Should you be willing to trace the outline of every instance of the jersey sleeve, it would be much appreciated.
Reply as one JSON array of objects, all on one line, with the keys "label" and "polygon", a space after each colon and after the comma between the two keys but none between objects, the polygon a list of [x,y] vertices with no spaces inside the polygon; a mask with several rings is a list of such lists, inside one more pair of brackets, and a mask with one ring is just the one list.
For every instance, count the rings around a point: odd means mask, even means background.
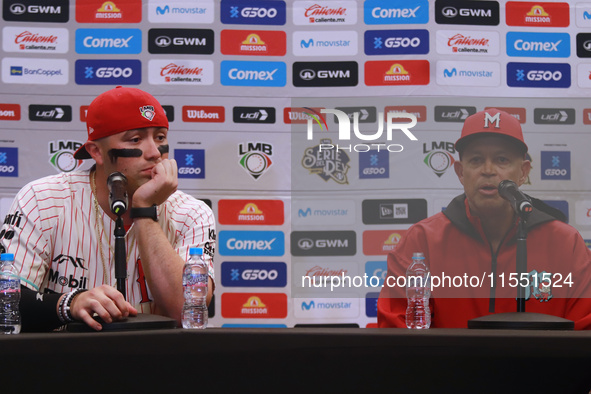
[{"label": "jersey sleeve", "polygon": [[3,236],[1,242],[4,249],[9,253],[13,253],[15,257],[15,265],[19,272],[22,284],[31,289],[38,291],[41,286],[48,269],[51,258],[48,253],[48,248],[50,241],[47,235],[49,231],[43,227],[43,221],[41,216],[38,201],[31,183],[22,189],[15,198],[2,226]]}]

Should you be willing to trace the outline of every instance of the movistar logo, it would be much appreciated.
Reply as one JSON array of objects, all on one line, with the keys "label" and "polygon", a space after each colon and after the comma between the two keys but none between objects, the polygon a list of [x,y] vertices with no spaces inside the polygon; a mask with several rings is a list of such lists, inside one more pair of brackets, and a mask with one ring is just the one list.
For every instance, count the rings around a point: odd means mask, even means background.
[{"label": "movistar logo", "polygon": [[314,40],[312,39],[307,40],[309,41],[301,40],[301,45],[300,43],[301,48],[309,48],[310,46],[314,46]]}]

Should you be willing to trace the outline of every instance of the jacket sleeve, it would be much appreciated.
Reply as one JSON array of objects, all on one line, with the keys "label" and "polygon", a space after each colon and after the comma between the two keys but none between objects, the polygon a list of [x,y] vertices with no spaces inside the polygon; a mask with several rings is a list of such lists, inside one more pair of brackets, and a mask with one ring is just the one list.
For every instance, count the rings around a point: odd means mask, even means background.
[{"label": "jacket sleeve", "polygon": [[591,329],[591,250],[586,246],[584,241],[577,231],[573,244],[572,261],[572,290],[568,301],[566,305],[565,318],[574,321],[576,330],[587,330]]}]

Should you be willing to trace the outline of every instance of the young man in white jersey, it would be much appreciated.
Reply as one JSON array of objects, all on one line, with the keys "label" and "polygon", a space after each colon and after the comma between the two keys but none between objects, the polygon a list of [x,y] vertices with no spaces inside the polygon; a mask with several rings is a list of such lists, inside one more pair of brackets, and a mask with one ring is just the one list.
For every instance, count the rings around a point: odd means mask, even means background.
[{"label": "young man in white jersey", "polygon": [[[20,273],[23,292],[21,307],[24,330],[49,330],[74,320],[81,320],[97,331],[103,327],[93,317],[96,313],[106,324],[142,312],[168,316],[180,322],[183,302],[182,271],[191,246],[204,248],[204,257],[209,267],[209,290],[207,301],[211,300],[214,286],[213,259],[215,247],[215,221],[212,211],[205,203],[177,190],[178,178],[176,160],[168,158],[168,120],[162,107],[152,95],[135,88],[117,87],[98,96],[90,105],[87,112],[88,141],[73,155],[77,159],[93,159],[96,164],[89,170],[54,175],[30,183],[18,193],[8,215],[19,220],[6,220],[3,229],[14,231],[14,238],[2,240],[0,247],[15,255],[15,263]],[[128,210],[121,216],[126,230],[127,269],[126,298],[115,287],[114,232],[116,215],[111,212],[107,179],[113,172],[120,172],[127,178]]]}]

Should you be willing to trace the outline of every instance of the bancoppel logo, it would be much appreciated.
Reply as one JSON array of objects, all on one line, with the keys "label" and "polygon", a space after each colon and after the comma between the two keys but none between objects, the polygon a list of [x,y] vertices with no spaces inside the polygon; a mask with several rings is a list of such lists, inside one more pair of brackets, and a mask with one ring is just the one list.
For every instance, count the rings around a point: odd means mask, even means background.
[{"label": "bancoppel logo", "polygon": [[492,87],[499,86],[501,79],[500,64],[496,62],[467,62],[445,61],[437,61],[437,84],[451,86],[479,86]]},{"label": "bancoppel logo", "polygon": [[0,147],[0,177],[18,177],[18,148],[14,147]]},{"label": "bancoppel logo", "polygon": [[362,205],[362,216],[364,224],[408,224],[415,223],[427,217],[427,202],[423,199],[402,199],[398,200],[363,200]]},{"label": "bancoppel logo", "polygon": [[591,33],[578,33],[576,39],[577,57],[582,58],[591,58]]},{"label": "bancoppel logo", "polygon": [[369,86],[409,85],[425,85],[429,84],[430,74],[430,66],[428,60],[406,60],[404,61],[369,61],[365,63],[365,84]]},{"label": "bancoppel logo", "polygon": [[273,145],[266,143],[258,142],[250,143],[243,143],[238,146],[239,165],[256,180],[266,172],[272,164],[271,156],[273,155]]},{"label": "bancoppel logo", "polygon": [[411,114],[415,116],[417,122],[425,122],[427,119],[427,110],[426,106],[385,106],[384,111],[387,119],[389,113],[400,113],[404,114],[406,113]]},{"label": "bancoppel logo", "polygon": [[222,294],[221,311],[222,317],[227,318],[269,318],[284,319],[287,315],[288,308],[287,303],[287,295],[282,293],[234,293],[226,292]]},{"label": "bancoppel logo", "polygon": [[3,0],[3,19],[7,21],[24,22],[24,21],[33,22],[43,22],[64,23],[69,21],[69,2],[66,0],[42,0],[37,1]]},{"label": "bancoppel logo", "polygon": [[286,33],[282,31],[250,30],[222,30],[221,35],[221,52],[225,55],[265,56],[284,56],[286,53]]},{"label": "bancoppel logo", "polygon": [[507,44],[507,55],[521,57],[548,57],[561,58],[570,56],[570,35],[566,33],[540,33],[518,32],[508,32],[506,38]]},{"label": "bancoppel logo", "polygon": [[453,167],[455,160],[453,156],[456,152],[455,147],[453,142],[443,141],[432,141],[429,143],[423,143],[423,150],[424,158],[423,162],[440,178],[449,168]]},{"label": "bancoppel logo", "polygon": [[178,178],[186,178],[205,179],[205,150],[201,149],[174,149],[174,157],[178,164]]},{"label": "bancoppel logo", "polygon": [[190,122],[213,123],[223,123],[225,120],[225,107],[221,106],[182,106],[182,118],[183,122]]},{"label": "bancoppel logo", "polygon": [[84,160],[78,160],[74,158],[74,154],[78,148],[82,147],[83,142],[72,140],[59,140],[55,141],[50,141],[48,145],[49,163],[59,172],[70,172],[79,168],[84,162]]},{"label": "bancoppel logo", "polygon": [[284,25],[286,22],[286,5],[284,1],[254,0],[222,0],[220,10],[222,23],[227,24],[241,24],[264,25]]},{"label": "bancoppel logo", "polygon": [[66,122],[72,122],[72,107],[68,105],[29,105],[29,121],[43,121]]},{"label": "bancoppel logo", "polygon": [[297,31],[293,33],[292,45],[294,56],[353,56],[357,55],[358,49],[358,33],[354,31],[324,31],[320,32],[312,31]]},{"label": "bancoppel logo", "polygon": [[568,27],[570,23],[570,8],[569,3],[563,2],[540,2],[542,3],[532,2],[510,1],[506,3],[506,22],[508,26],[562,27]]},{"label": "bancoppel logo", "polygon": [[280,225],[284,224],[284,205],[282,200],[245,200],[221,199],[218,204],[218,219],[220,224],[227,225]]},{"label": "bancoppel logo", "polygon": [[221,269],[222,285],[226,287],[285,287],[287,283],[287,265],[282,262],[222,262]]},{"label": "bancoppel logo", "polygon": [[68,84],[69,74],[69,66],[68,61],[64,59],[16,58],[2,58],[2,82],[7,83],[34,84],[63,85]]},{"label": "bancoppel logo", "polygon": [[233,107],[233,119],[234,123],[259,123],[272,124],[276,122],[276,111],[274,107]]},{"label": "bancoppel logo", "polygon": [[389,55],[412,54],[425,54],[429,53],[429,34],[428,30],[420,29],[422,30],[370,30],[366,31],[364,36],[365,46],[365,55]]},{"label": "bancoppel logo", "polygon": [[415,0],[411,1],[401,0],[366,0],[364,3],[364,20],[366,25],[387,24],[426,24],[429,20],[429,5],[427,0]]},{"label": "bancoppel logo", "polygon": [[341,86],[357,86],[358,82],[358,66],[357,62],[293,62],[293,85],[297,87],[318,87]]},{"label": "bancoppel logo", "polygon": [[[330,139],[321,139],[319,145],[307,148],[302,159],[302,165],[305,169],[309,170],[310,174],[316,174],[325,181],[327,182],[331,179],[338,184],[348,184],[347,173],[350,167],[349,163],[351,158],[343,151],[339,151],[338,146],[336,150]],[[321,145],[328,147],[321,153]]]},{"label": "bancoppel logo", "polygon": [[463,123],[467,117],[471,115],[476,113],[476,107],[468,106],[435,106],[434,110],[436,122],[456,122]]},{"label": "bancoppel logo", "polygon": [[11,121],[17,121],[21,119],[21,110],[19,104],[6,104],[0,103],[0,121],[6,120]]},{"label": "bancoppel logo", "polygon": [[141,62],[138,60],[77,60],[75,63],[75,78],[76,84],[83,85],[139,85],[141,82]]},{"label": "bancoppel logo", "polygon": [[575,109],[571,108],[534,108],[534,124],[575,124],[576,116]]},{"label": "bancoppel logo", "polygon": [[148,49],[149,53],[160,54],[212,54],[214,51],[214,32],[210,29],[150,29],[148,32]]},{"label": "bancoppel logo", "polygon": [[331,1],[324,1],[295,1],[293,4],[293,23],[296,25],[312,25],[316,26],[337,25],[353,25],[357,23],[357,3],[354,1],[341,1],[337,2]]},{"label": "bancoppel logo", "polygon": [[360,304],[359,298],[293,298],[294,303],[293,308],[295,318],[308,318],[323,319],[330,318],[334,319],[343,318],[355,318],[359,316]]},{"label": "bancoppel logo", "polygon": [[291,219],[293,225],[320,225],[324,226],[328,224],[333,225],[350,225],[355,223],[356,210],[354,201],[350,200],[308,200],[304,201],[297,199],[292,199],[292,212]]},{"label": "bancoppel logo", "polygon": [[212,60],[196,60],[178,59],[176,60],[150,60],[148,66],[148,75],[149,83],[155,85],[212,85],[214,81],[214,66]]},{"label": "bancoppel logo", "polygon": [[80,54],[139,54],[142,49],[142,33],[140,29],[76,29],[76,52]]},{"label": "bancoppel logo", "polygon": [[31,53],[64,53],[68,52],[69,33],[67,29],[61,28],[3,27],[3,50],[6,52]]},{"label": "bancoppel logo", "polygon": [[220,231],[219,236],[219,249],[221,255],[240,256],[283,256],[285,252],[285,245],[284,233],[280,231]]},{"label": "bancoppel logo", "polygon": [[511,87],[527,87],[550,88],[567,88],[571,86],[571,69],[569,64],[565,63],[525,63],[509,62],[507,65],[507,85]]},{"label": "bancoppel logo", "polygon": [[286,65],[282,62],[237,61],[221,61],[221,84],[225,86],[252,86],[281,87],[286,85]]},{"label": "bancoppel logo", "polygon": [[293,231],[291,234],[291,254],[294,256],[354,256],[356,253],[356,236],[354,231]]},{"label": "bancoppel logo", "polygon": [[213,24],[215,8],[213,0],[200,0],[196,2],[186,1],[154,0],[148,0],[148,20],[152,23],[180,23],[203,24]]},{"label": "bancoppel logo", "polygon": [[587,28],[591,27],[591,3],[576,3],[575,8],[576,6],[576,26],[581,27]]},{"label": "bancoppel logo", "polygon": [[478,1],[478,2],[463,0],[436,0],[435,5],[435,18],[437,24],[470,25],[483,25],[494,26],[499,25],[500,17],[499,3],[496,1]]},{"label": "bancoppel logo", "polygon": [[79,23],[137,23],[141,22],[142,16],[142,0],[115,0],[111,1],[95,0],[76,0],[76,21]]},{"label": "bancoppel logo", "polygon": [[541,180],[571,180],[571,151],[541,151]]},{"label": "bancoppel logo", "polygon": [[437,53],[448,55],[486,55],[495,56],[499,54],[500,50],[500,41],[498,32],[490,31],[475,31],[453,30],[438,30],[436,34],[436,39]]},{"label": "bancoppel logo", "polygon": [[[357,123],[372,123],[376,122],[377,118],[377,112],[376,107],[336,107],[335,109],[342,112],[346,114],[350,121],[354,121],[356,115],[357,117]],[[338,123],[338,117],[339,116],[335,115],[334,123]]]},{"label": "bancoppel logo", "polygon": [[363,232],[363,253],[366,255],[386,255],[393,251],[398,245],[406,231],[407,230],[369,230]]},{"label": "bancoppel logo", "polygon": [[359,153],[359,179],[368,179],[389,178],[389,152],[384,150],[380,151],[373,150]]}]

